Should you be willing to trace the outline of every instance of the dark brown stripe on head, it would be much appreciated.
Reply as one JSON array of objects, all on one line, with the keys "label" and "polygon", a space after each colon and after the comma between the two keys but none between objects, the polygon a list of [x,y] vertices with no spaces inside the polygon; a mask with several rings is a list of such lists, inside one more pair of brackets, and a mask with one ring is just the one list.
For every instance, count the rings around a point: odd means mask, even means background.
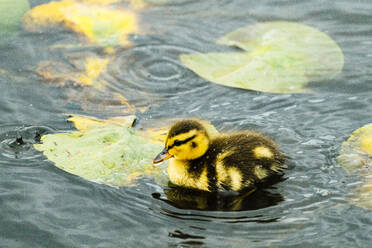
[{"label": "dark brown stripe on head", "polygon": [[193,135],[193,136],[184,140],[175,140],[173,144],[167,147],[169,148],[167,148],[168,150],[175,146],[179,146],[186,143],[190,141],[196,137],[196,135]]},{"label": "dark brown stripe on head", "polygon": [[182,133],[186,133],[192,130],[204,130],[204,128],[198,121],[192,120],[182,120],[177,122],[171,127],[171,128],[168,134],[168,138],[171,138]]}]

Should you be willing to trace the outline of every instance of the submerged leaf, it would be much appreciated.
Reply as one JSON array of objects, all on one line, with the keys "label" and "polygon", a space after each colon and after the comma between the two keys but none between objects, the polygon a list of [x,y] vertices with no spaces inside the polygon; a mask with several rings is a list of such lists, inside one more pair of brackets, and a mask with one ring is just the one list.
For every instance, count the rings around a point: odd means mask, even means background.
[{"label": "submerged leaf", "polygon": [[73,0],[65,0],[58,2],[52,2],[35,7],[24,16],[24,26],[27,31],[37,31],[40,27],[63,24],[66,27],[74,31],[87,37],[90,42],[97,43],[104,46],[119,45],[125,46],[129,45],[128,35],[134,33],[138,33],[137,18],[136,14],[130,10],[118,9],[113,9],[103,4],[95,4],[88,1],[80,2]]},{"label": "submerged leaf", "polygon": [[332,78],[342,71],[344,61],[342,51],[334,41],[324,33],[305,25],[288,22],[266,22],[241,28],[221,38],[217,43],[220,44],[237,46],[247,52],[234,53],[183,54],[179,57],[185,65],[196,73],[212,82],[232,87],[275,93],[300,93],[310,91],[305,88],[309,81],[328,79]]},{"label": "submerged leaf", "polygon": [[352,204],[368,209],[372,209],[372,182],[371,178],[372,174],[372,124],[370,124],[358,129],[352,133],[349,139],[343,143],[341,147],[340,154],[337,158],[338,163],[350,173],[358,173],[364,183],[357,189],[355,191],[350,201]]},{"label": "submerged leaf", "polygon": [[83,3],[90,4],[103,5],[107,5],[120,2],[123,0],[82,0]]},{"label": "submerged leaf", "polygon": [[79,53],[72,56],[66,55],[68,62],[56,61],[41,61],[36,68],[36,72],[43,78],[45,82],[56,83],[63,87],[80,85],[84,87],[70,87],[67,93],[69,101],[79,102],[82,108],[87,112],[104,112],[116,115],[131,114],[135,114],[135,107],[130,105],[124,96],[117,92],[112,92],[107,89],[107,82],[103,80],[100,76],[106,69],[111,57],[99,57],[89,54]]},{"label": "submerged leaf", "polygon": [[36,72],[37,74],[43,78],[45,82],[57,83],[63,85],[65,85],[67,81],[72,81],[78,83],[77,79],[80,75],[75,70],[71,64],[55,61],[42,61],[37,65]]},{"label": "submerged leaf", "polygon": [[[47,82],[51,82],[58,83],[64,85],[67,81],[71,81],[77,84],[84,86],[92,86],[99,89],[105,86],[98,79],[101,73],[105,71],[108,63],[109,63],[109,58],[91,57],[87,57],[85,58],[81,58],[77,61],[72,60],[68,61],[71,63],[66,63],[55,61],[40,61],[35,71]],[[72,66],[72,64],[77,62],[80,64],[77,66]],[[81,67],[82,64],[85,68],[78,69],[78,66]]]},{"label": "submerged leaf", "polygon": [[163,168],[151,164],[152,158],[162,149],[161,145],[149,142],[133,130],[124,126],[108,124],[100,127],[96,127],[92,129],[88,128],[83,132],[77,132],[50,134],[43,136],[41,140],[43,144],[35,144],[36,149],[43,152],[48,159],[55,163],[55,166],[72,174],[77,175],[88,180],[113,186],[123,186],[133,183],[133,180],[140,176],[151,176],[161,181],[166,182],[167,178],[162,172]]},{"label": "submerged leaf", "polygon": [[28,0],[1,0],[0,3],[0,41],[1,41],[15,34],[19,29],[23,15],[30,9],[30,6]]},{"label": "submerged leaf", "polygon": [[[86,70],[84,74],[81,74],[77,81],[80,82],[85,85],[92,85],[96,82],[93,81],[104,71],[105,71],[109,60],[108,58],[104,59],[98,58],[87,58],[86,61]],[[103,86],[99,86],[97,87],[101,87]]]}]

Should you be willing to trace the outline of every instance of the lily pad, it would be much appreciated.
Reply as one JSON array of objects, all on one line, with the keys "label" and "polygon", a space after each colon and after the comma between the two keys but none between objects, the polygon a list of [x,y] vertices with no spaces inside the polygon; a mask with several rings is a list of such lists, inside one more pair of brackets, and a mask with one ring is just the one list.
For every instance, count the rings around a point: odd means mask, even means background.
[{"label": "lily pad", "polygon": [[372,182],[371,175],[368,176],[370,177],[366,176],[363,180],[363,182],[353,194],[349,201],[350,201],[351,204],[358,206],[365,209],[372,210]]},{"label": "lily pad", "polygon": [[236,46],[246,51],[239,53],[217,53],[195,54],[184,54],[180,56],[181,61],[190,69],[202,77],[212,82],[232,87],[275,93],[301,93],[310,91],[305,87],[311,81],[317,81],[332,78],[342,71],[344,60],[343,54],[340,48],[330,37],[314,28],[301,24],[289,22],[267,22],[247,26],[228,34],[217,41],[218,44]]},{"label": "lily pad", "polygon": [[364,208],[372,210],[372,179],[371,181],[372,173],[372,124],[369,124],[353,132],[348,140],[343,143],[341,147],[340,154],[337,159],[338,163],[347,170],[349,174],[355,174],[359,175],[363,183],[356,189],[351,198],[350,201],[353,204]]},{"label": "lily pad", "polygon": [[19,29],[23,15],[30,9],[30,6],[28,0],[1,0],[0,3],[0,42],[10,37],[16,33]]},{"label": "lily pad", "polygon": [[309,91],[303,87],[307,84],[308,80],[304,74],[304,71],[299,68],[296,70],[291,70],[289,66],[279,63],[280,58],[274,59],[273,54],[268,53],[257,55],[246,53],[208,53],[206,54],[185,54],[180,56],[182,63],[202,77],[212,82],[223,85],[236,88],[248,89],[265,92],[278,93],[303,93]]},{"label": "lily pad", "polygon": [[305,25],[293,22],[277,21],[279,22],[268,22],[251,25],[238,29],[228,34],[217,41],[218,44],[231,45],[236,46],[244,50],[249,51],[255,50],[258,47],[266,47],[277,52],[279,56],[285,59],[293,60],[294,65],[305,69],[305,75],[313,80],[319,80],[325,78],[331,78],[341,72],[344,64],[344,59],[342,51],[334,40],[324,33],[312,27]]},{"label": "lily pad", "polygon": [[[152,158],[162,149],[162,145],[150,142],[144,138],[136,131],[128,127],[124,124],[101,121],[94,119],[90,121],[82,116],[74,116],[74,122],[80,124],[82,131],[77,131],[66,133],[47,134],[41,138],[42,143],[34,145],[36,149],[42,152],[50,161],[54,162],[55,166],[67,172],[81,177],[88,180],[112,186],[123,186],[133,184],[134,180],[141,176],[149,176],[153,177],[159,182],[165,184],[168,180],[161,167],[152,165]],[[88,121],[88,127],[81,124]]]},{"label": "lily pad", "polygon": [[343,143],[341,147],[340,154],[337,159],[338,163],[342,166],[349,172],[351,173],[359,169],[365,168],[369,167],[372,168],[372,123],[365,126],[354,131],[351,135],[348,140]]},{"label": "lily pad", "polygon": [[96,118],[80,115],[69,115],[68,121],[73,122],[76,128],[77,129],[82,132],[86,132],[86,131],[98,128],[107,126],[108,125],[114,125],[132,127],[133,123],[135,122],[136,118],[134,115],[126,116],[120,116],[108,118],[107,120],[103,120]]},{"label": "lily pad", "polygon": [[115,1],[108,1],[108,3],[99,4],[95,1],[91,2],[88,1],[80,2],[72,0],[65,0],[58,2],[52,2],[35,7],[25,15],[23,24],[26,30],[38,32],[41,27],[47,27],[51,25],[62,25],[77,33],[85,36],[90,42],[99,44],[105,46],[119,45],[126,46],[131,45],[128,39],[128,35],[134,33],[138,33],[137,16],[133,11],[126,9],[113,9],[106,5]]}]

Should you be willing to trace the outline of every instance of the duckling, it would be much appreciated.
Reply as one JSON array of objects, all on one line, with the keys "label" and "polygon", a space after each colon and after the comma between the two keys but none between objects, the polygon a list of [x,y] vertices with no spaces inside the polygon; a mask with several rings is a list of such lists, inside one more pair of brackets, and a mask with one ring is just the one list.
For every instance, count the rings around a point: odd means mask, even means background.
[{"label": "duckling", "polygon": [[269,138],[257,132],[250,131],[219,135],[204,122],[196,119],[185,119],[177,122],[171,126],[166,139],[164,150],[157,155],[153,160],[154,165],[170,158],[167,170],[168,176],[171,183],[181,187],[194,189],[211,192],[228,190],[241,191],[249,189],[253,189],[259,184],[267,182],[276,176],[281,176],[283,173],[285,158],[281,153],[276,144]]}]

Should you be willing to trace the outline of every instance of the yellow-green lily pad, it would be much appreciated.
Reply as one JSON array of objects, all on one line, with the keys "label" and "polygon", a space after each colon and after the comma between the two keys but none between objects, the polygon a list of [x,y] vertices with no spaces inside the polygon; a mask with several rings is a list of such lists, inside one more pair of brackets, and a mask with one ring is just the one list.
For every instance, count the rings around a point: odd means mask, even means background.
[{"label": "yellow-green lily pad", "polygon": [[120,126],[133,127],[132,126],[136,119],[136,116],[132,115],[127,116],[123,116],[111,117],[106,120],[99,119],[97,118],[80,115],[72,114],[74,115],[69,115],[68,121],[74,123],[75,128],[79,130],[80,132],[84,132],[93,129],[104,127],[107,125],[115,125]]},{"label": "yellow-green lily pad", "polygon": [[84,35],[90,42],[99,44],[105,46],[109,46],[118,45],[127,46],[131,44],[128,38],[129,34],[137,33],[139,32],[137,16],[134,11],[127,9],[123,9],[119,8],[115,9],[107,5],[118,1],[105,1],[101,3],[98,1],[84,1],[82,2],[74,0],[64,0],[57,2],[53,1],[36,7],[29,11],[24,17],[23,24],[25,29],[31,32],[38,31],[43,27],[47,27],[53,25],[62,25],[77,33]]},{"label": "yellow-green lily pad", "polygon": [[314,28],[302,24],[290,22],[268,22],[247,26],[228,34],[217,41],[218,44],[237,46],[245,51],[238,53],[229,53],[183,54],[179,57],[185,65],[200,76],[212,82],[232,87],[275,93],[301,93],[310,91],[306,87],[309,82],[330,79],[342,71],[344,60],[343,54],[337,43],[324,33]]},{"label": "yellow-green lily pad", "polygon": [[280,58],[275,62],[272,53],[266,53],[257,55],[247,53],[229,53],[185,54],[180,56],[182,63],[202,77],[212,82],[226,86],[237,88],[248,89],[265,92],[278,93],[293,93],[291,92],[302,93],[309,91],[303,88],[308,81],[302,69],[295,70],[287,69],[286,65],[280,64]]},{"label": "yellow-green lily pad", "polygon": [[340,154],[337,159],[338,163],[349,172],[351,173],[359,169],[365,168],[369,167],[372,168],[372,123],[365,126],[354,131],[348,139],[347,141],[343,142],[340,150]]},{"label": "yellow-green lily pad", "polygon": [[338,163],[347,170],[349,174],[355,174],[359,175],[363,183],[356,189],[351,198],[350,201],[353,204],[364,208],[372,210],[372,179],[371,181],[372,173],[372,123],[365,126],[354,131],[351,135],[348,140],[343,143],[340,150],[340,154],[337,158]]},{"label": "yellow-green lily pad", "polygon": [[363,180],[363,184],[360,185],[355,191],[349,201],[352,204],[360,207],[365,209],[372,210],[372,182],[371,175],[369,175],[369,179],[366,175]]},{"label": "yellow-green lily pad", "polygon": [[[107,123],[101,123],[97,122],[92,125],[84,126],[83,131],[75,131],[67,133],[57,133],[44,135],[41,139],[42,143],[34,145],[36,149],[42,152],[50,161],[54,162],[55,166],[67,172],[81,177],[88,180],[112,186],[123,186],[132,184],[137,177],[144,176],[149,176],[153,177],[159,182],[166,183],[168,180],[161,167],[152,165],[152,159],[162,148],[162,144],[153,143],[147,140],[139,133],[123,124],[108,121]],[[74,122],[81,121],[85,121],[83,117],[79,116],[75,116]]]}]

